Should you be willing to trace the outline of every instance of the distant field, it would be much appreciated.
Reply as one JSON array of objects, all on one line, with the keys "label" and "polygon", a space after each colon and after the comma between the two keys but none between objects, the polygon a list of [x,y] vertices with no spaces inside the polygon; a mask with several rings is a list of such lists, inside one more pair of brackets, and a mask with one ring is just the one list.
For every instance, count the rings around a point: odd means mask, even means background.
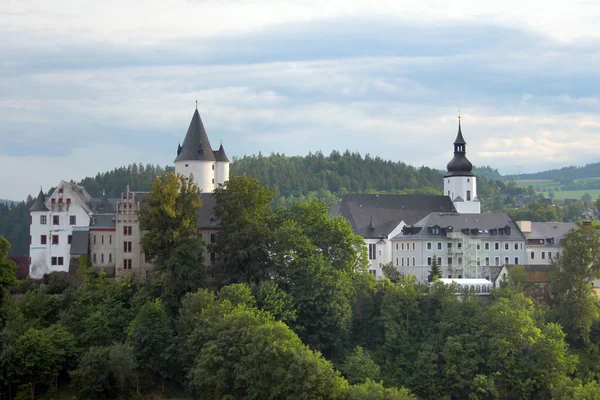
[{"label": "distant field", "polygon": [[[587,190],[582,190],[560,191],[554,191],[555,195],[554,200],[575,199],[580,199],[585,193],[589,193],[591,196],[593,201],[600,196],[600,189],[591,189]],[[548,196],[548,192],[542,192],[546,198]]]}]

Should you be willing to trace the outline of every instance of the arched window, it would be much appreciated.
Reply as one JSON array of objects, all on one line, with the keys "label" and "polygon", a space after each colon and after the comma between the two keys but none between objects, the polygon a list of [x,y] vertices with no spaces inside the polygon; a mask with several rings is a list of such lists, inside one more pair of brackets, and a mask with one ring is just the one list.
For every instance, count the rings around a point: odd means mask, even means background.
[{"label": "arched window", "polygon": [[476,287],[476,291],[477,293],[481,293],[481,288],[478,284]]}]

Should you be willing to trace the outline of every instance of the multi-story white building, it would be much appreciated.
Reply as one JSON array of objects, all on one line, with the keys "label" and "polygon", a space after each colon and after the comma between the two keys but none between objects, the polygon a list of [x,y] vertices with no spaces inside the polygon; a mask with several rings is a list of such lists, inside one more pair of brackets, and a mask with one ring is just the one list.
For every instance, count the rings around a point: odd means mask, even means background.
[{"label": "multi-story white building", "polygon": [[[139,227],[138,212],[144,205],[143,198],[148,193],[131,191],[129,185],[119,199],[107,199],[104,195],[100,198],[92,198],[84,188],[75,184],[63,181],[47,200],[42,190],[30,210],[30,277],[40,279],[45,274],[61,271],[66,272],[72,269],[71,260],[77,260],[80,255],[88,255],[94,268],[119,276],[135,274],[144,279],[152,267],[141,248],[141,233]],[[219,227],[213,211],[215,204],[212,194],[215,188],[229,179],[229,161],[222,146],[217,150],[212,150],[199,113],[195,110],[183,144],[178,149],[175,164],[176,172],[188,176],[193,174],[194,180],[201,190],[202,206],[197,215],[197,227],[202,233],[205,243],[214,243]],[[214,261],[214,253],[206,252],[205,263]]]},{"label": "multi-story white building", "polygon": [[90,195],[80,186],[62,180],[47,200],[41,190],[30,210],[30,276],[37,279],[48,273],[61,271],[68,272],[70,264],[70,251],[73,227],[80,226],[87,227],[90,223],[90,215],[94,212]]},{"label": "multi-story white building", "polygon": [[516,221],[526,239],[527,264],[534,265],[550,265],[554,259],[558,258],[562,252],[562,243],[566,234],[572,229],[576,227],[577,223],[551,222]]},{"label": "multi-story white building", "polygon": [[525,238],[514,221],[505,213],[489,214],[432,213],[413,225],[404,227],[401,233],[392,238],[392,258],[394,266],[403,274],[411,274],[416,276],[418,281],[423,283],[428,281],[434,260],[442,272],[442,278],[492,279],[503,265],[521,264],[526,262]]}]

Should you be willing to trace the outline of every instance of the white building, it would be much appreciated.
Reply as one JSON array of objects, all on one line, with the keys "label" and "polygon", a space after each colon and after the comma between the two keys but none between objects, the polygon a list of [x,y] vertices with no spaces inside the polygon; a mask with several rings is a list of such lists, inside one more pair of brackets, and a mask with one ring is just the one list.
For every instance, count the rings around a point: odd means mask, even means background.
[{"label": "white building", "polygon": [[527,263],[531,265],[550,265],[554,259],[559,257],[562,252],[562,243],[566,234],[572,229],[577,227],[577,223],[552,222],[541,222],[519,221],[517,222],[527,241]]},{"label": "white building", "polygon": [[212,193],[218,186],[223,184],[229,177],[229,161],[221,144],[218,150],[212,150],[206,131],[197,109],[194,113],[184,140],[182,145],[178,146],[177,155],[175,162],[175,172],[188,177],[193,174],[195,181],[203,193]]},{"label": "white building", "polygon": [[80,186],[62,181],[47,200],[41,190],[34,204],[30,210],[30,276],[35,279],[42,278],[44,274],[61,271],[68,272],[70,261],[70,251],[73,227],[78,226],[90,226],[90,216],[93,212],[91,196]]},{"label": "white building", "polygon": [[413,225],[406,225],[399,234],[392,239],[392,261],[400,273],[415,275],[420,284],[431,280],[430,271],[435,260],[442,273],[442,279],[492,279],[503,265],[521,264],[526,262],[525,238],[514,221],[505,213],[488,214],[473,214],[439,213],[432,213]]}]

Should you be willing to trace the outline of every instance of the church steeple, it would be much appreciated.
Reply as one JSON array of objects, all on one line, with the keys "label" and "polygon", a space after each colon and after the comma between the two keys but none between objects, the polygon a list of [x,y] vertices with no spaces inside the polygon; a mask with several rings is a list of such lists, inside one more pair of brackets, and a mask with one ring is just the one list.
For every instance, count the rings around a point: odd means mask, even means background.
[{"label": "church steeple", "polygon": [[459,115],[458,132],[457,136],[454,142],[454,156],[452,160],[448,163],[447,168],[448,172],[444,177],[457,176],[473,176],[472,169],[472,165],[470,161],[466,158],[466,142],[463,137],[462,133],[460,117]]},{"label": "church steeple", "polygon": [[176,161],[215,161],[215,156],[212,149],[205,129],[198,111],[197,108],[194,113],[188,129],[182,146],[178,147]]},{"label": "church steeple", "polygon": [[45,196],[43,192],[42,188],[40,188],[40,191],[34,203],[30,209],[29,211],[32,212],[44,211],[49,211],[45,203]]}]

